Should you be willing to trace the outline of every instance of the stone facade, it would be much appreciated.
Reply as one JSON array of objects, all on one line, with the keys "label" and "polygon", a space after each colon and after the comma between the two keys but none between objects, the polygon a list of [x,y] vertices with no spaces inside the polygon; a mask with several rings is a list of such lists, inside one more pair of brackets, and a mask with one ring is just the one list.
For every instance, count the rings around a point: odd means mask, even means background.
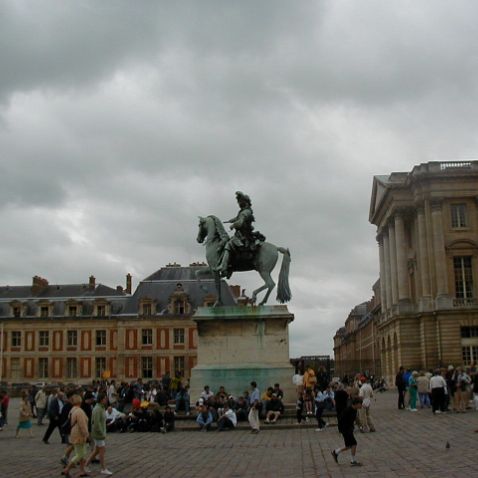
[{"label": "stone facade", "polygon": [[350,313],[346,321],[344,326],[337,331],[334,337],[335,375],[342,377],[346,375],[352,376],[359,371],[363,371],[376,376],[381,376],[381,370],[380,353],[377,329],[378,317],[380,313],[380,302],[379,281],[374,286],[374,295],[370,301],[355,306]]},{"label": "stone facade", "polygon": [[191,397],[198,397],[206,383],[215,391],[221,384],[231,393],[237,396],[242,395],[252,381],[256,381],[261,391],[276,383],[280,384],[286,400],[294,401],[296,393],[291,379],[294,371],[289,358],[289,324],[294,318],[285,305],[276,306],[199,308],[193,319],[198,325],[198,365],[192,370],[191,383]]},{"label": "stone facade", "polygon": [[[127,276],[126,291],[119,287],[115,289],[97,283],[92,276],[87,284],[50,285],[44,278],[34,277],[31,286],[0,286],[0,338],[3,342],[1,349],[1,380],[11,383],[32,382],[73,382],[86,383],[108,375],[119,380],[129,380],[141,377],[146,380],[159,378],[165,373],[181,372],[187,379],[197,360],[197,328],[192,316],[198,306],[211,306],[216,300],[213,280],[196,280],[195,273],[202,265],[196,263],[187,268],[172,263],[140,282],[135,291],[131,295],[131,275]],[[239,286],[228,287],[223,281],[223,295],[227,304],[236,305],[235,296],[239,295]]]},{"label": "stone facade", "polygon": [[[468,365],[478,360],[478,204],[478,161],[463,162],[431,162],[414,167],[412,171],[374,177],[369,219],[377,228],[380,270],[380,313],[375,316],[375,349],[379,350],[382,375],[392,382],[399,365],[415,369],[429,369],[450,364],[456,365]],[[338,346],[348,334],[341,329],[335,336],[337,353],[342,354]],[[358,340],[355,331],[347,341]]]}]

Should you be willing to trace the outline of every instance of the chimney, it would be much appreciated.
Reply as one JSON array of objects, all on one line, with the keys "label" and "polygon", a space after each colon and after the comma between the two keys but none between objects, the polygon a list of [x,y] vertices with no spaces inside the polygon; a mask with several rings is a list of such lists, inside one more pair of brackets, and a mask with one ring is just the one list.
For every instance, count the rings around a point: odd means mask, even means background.
[{"label": "chimney", "polygon": [[32,280],[32,285],[31,290],[33,294],[37,294],[48,287],[49,284],[47,280],[39,276],[34,276]]},{"label": "chimney", "polygon": [[241,293],[241,289],[240,285],[230,285],[229,287],[232,294],[235,299],[239,298],[239,297]]},{"label": "chimney", "polygon": [[116,288],[117,292],[123,293],[123,287],[120,285],[119,284]]},{"label": "chimney", "polygon": [[95,282],[95,278],[92,274],[89,278],[89,288],[93,290],[94,290],[96,285]]},{"label": "chimney", "polygon": [[130,273],[129,272],[126,276],[126,290],[125,288],[126,293],[131,294],[132,292],[132,277]]}]

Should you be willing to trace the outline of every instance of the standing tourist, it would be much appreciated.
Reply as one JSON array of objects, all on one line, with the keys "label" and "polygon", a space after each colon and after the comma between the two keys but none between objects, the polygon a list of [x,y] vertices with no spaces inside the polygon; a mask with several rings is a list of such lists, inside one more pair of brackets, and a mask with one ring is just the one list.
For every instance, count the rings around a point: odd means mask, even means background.
[{"label": "standing tourist", "polygon": [[297,397],[298,399],[303,396],[302,395],[304,386],[304,379],[302,374],[301,374],[298,366],[296,366],[295,373],[292,378],[292,382],[293,384],[296,388]]},{"label": "standing tourist", "polygon": [[395,384],[397,388],[398,394],[398,409],[405,409],[405,400],[404,402],[405,397],[406,385],[404,377],[404,369],[401,365],[395,379]]},{"label": "standing tourist", "polygon": [[445,397],[447,385],[445,378],[441,375],[440,370],[436,370],[430,380],[430,386],[432,398],[432,410],[433,414],[438,414],[445,410],[446,405],[445,401]]},{"label": "standing tourist", "polygon": [[62,391],[57,391],[56,393],[52,393],[52,397],[49,401],[48,410],[47,412],[49,420],[49,425],[44,435],[42,440],[45,444],[49,444],[48,440],[56,427],[58,429],[62,443],[63,439],[61,428],[60,416],[64,405],[64,395]]},{"label": "standing tourist", "polygon": [[418,376],[418,372],[417,371],[413,371],[409,378],[408,384],[409,388],[409,396],[410,394],[409,403],[409,410],[413,412],[417,411],[416,405],[417,401],[418,389],[416,380]]},{"label": "standing tourist", "polygon": [[251,433],[260,433],[260,425],[259,412],[261,408],[260,396],[260,392],[255,381],[250,383],[252,390],[249,398],[250,404],[250,408],[248,416],[248,420],[251,427],[252,428]]},{"label": "standing tourist", "polygon": [[352,400],[352,404],[345,409],[339,422],[339,431],[343,437],[345,446],[331,451],[331,453],[336,463],[338,463],[338,458],[339,454],[347,450],[351,450],[351,466],[361,466],[360,462],[356,461],[357,442],[354,436],[354,426],[357,416],[357,412],[362,406],[362,400],[359,396]]},{"label": "standing tourist", "polygon": [[467,373],[460,368],[457,368],[455,377],[455,408],[458,413],[465,413],[469,395],[468,392],[469,385],[471,384],[471,379]]},{"label": "standing tourist", "polygon": [[19,417],[19,422],[16,431],[15,437],[19,438],[20,429],[30,430],[29,431],[30,438],[33,436],[32,431],[32,424],[31,420],[32,416],[32,411],[30,401],[29,393],[24,389],[21,396],[20,408]]},{"label": "standing tourist", "polygon": [[427,407],[428,409],[430,406],[430,380],[422,370],[416,380],[419,399],[421,408]]},{"label": "standing tourist", "polygon": [[74,448],[74,456],[61,473],[68,478],[70,478],[70,469],[78,464],[80,467],[80,476],[89,476],[85,469],[85,460],[87,453],[87,441],[89,436],[88,429],[88,418],[80,406],[82,402],[81,396],[77,395],[73,395],[71,398],[71,402],[73,407],[70,413],[71,430],[70,437],[70,441]]},{"label": "standing tourist", "polygon": [[10,398],[6,390],[3,390],[0,395],[0,412],[2,416],[3,425],[8,424],[8,420],[7,417]]},{"label": "standing tourist", "polygon": [[100,473],[103,475],[110,475],[114,474],[105,467],[106,427],[106,412],[107,396],[103,393],[99,392],[97,398],[97,402],[92,413],[91,436],[94,441],[95,448],[85,464],[87,465],[94,460],[98,454],[101,467]]},{"label": "standing tourist", "polygon": [[108,394],[108,404],[115,408],[116,408],[118,400],[118,396],[117,393],[115,380],[112,380],[109,386],[108,387],[107,396]]},{"label": "standing tourist", "polygon": [[360,429],[362,432],[367,431],[371,432],[375,432],[376,430],[370,414],[371,402],[374,395],[372,387],[368,378],[364,377],[362,379],[363,383],[361,387],[359,393],[359,397],[362,398],[362,407],[359,411],[361,428]]},{"label": "standing tourist", "polygon": [[45,415],[46,412],[47,396],[45,392],[45,388],[40,388],[37,392],[35,396],[35,400],[37,412],[37,424],[40,426],[44,425],[43,424],[43,419]]}]

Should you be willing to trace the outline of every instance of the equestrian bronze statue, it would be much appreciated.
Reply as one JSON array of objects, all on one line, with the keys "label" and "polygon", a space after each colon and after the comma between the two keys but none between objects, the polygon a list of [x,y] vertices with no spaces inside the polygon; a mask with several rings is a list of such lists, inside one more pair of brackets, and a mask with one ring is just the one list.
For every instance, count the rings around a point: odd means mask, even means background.
[{"label": "equestrian bronze statue", "polygon": [[205,273],[214,275],[217,294],[217,301],[215,305],[222,305],[220,282],[222,277],[230,278],[233,272],[256,270],[264,281],[264,285],[253,291],[251,299],[254,304],[256,302],[257,294],[266,289],[266,293],[259,305],[265,305],[275,285],[271,273],[277,262],[279,252],[284,255],[279,275],[277,294],[277,300],[282,303],[290,301],[291,295],[288,278],[290,262],[290,253],[288,249],[276,246],[265,241],[265,237],[253,227],[254,218],[250,197],[240,192],[236,192],[236,197],[240,209],[236,217],[226,221],[234,231],[234,235],[230,237],[224,228],[223,223],[215,216],[200,217],[197,241],[206,245],[206,259],[210,269],[206,271],[199,271],[198,278]]}]

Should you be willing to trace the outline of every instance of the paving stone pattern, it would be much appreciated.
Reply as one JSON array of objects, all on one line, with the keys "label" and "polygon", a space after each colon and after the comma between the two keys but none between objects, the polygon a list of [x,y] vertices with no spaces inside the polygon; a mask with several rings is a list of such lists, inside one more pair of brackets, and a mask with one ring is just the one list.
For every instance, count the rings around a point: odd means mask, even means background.
[{"label": "paving stone pattern", "polygon": [[[336,427],[330,427],[320,433],[309,427],[279,429],[264,425],[260,434],[252,436],[247,429],[224,432],[179,431],[168,434],[139,433],[111,434],[107,440],[107,464],[116,477],[176,478],[213,477],[377,477],[381,478],[398,477],[478,477],[478,433],[473,433],[478,427],[478,412],[470,411],[465,414],[445,414],[433,416],[430,410],[420,410],[416,413],[396,410],[396,395],[393,391],[379,394],[372,411],[378,431],[372,434],[356,434],[358,442],[358,459],[363,463],[363,467],[351,467],[349,463],[350,454],[341,454],[336,465],[329,451],[343,443]],[[34,426],[34,438],[14,438],[19,401],[13,400],[9,415],[10,423],[0,434],[0,477],[32,477],[41,478],[60,477],[62,467],[59,461],[63,450],[57,430],[52,436],[48,446],[40,441],[46,427]],[[92,465],[92,476],[99,477],[99,465]],[[445,448],[448,440],[450,448]]]}]

